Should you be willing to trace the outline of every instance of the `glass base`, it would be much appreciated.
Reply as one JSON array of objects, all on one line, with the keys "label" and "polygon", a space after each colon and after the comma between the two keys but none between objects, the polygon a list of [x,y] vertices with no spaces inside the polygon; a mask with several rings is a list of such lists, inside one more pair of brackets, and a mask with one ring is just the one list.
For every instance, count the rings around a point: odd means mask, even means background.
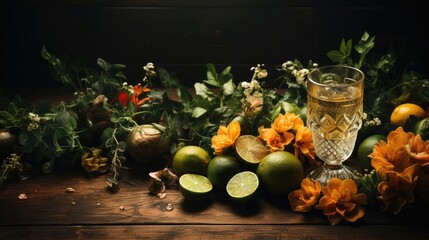
[{"label": "glass base", "polygon": [[352,179],[356,181],[357,177],[355,173],[353,172],[354,170],[347,166],[341,164],[339,165],[330,165],[325,163],[325,164],[316,168],[312,170],[311,170],[309,174],[307,174],[307,177],[311,178],[320,182],[322,186],[326,186],[327,182],[332,178],[338,178],[343,180],[346,179]]}]

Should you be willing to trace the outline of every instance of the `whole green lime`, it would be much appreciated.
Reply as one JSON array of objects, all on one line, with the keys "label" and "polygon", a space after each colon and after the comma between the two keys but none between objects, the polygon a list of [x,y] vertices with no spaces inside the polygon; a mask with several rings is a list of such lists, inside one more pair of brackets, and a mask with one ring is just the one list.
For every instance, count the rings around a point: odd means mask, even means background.
[{"label": "whole green lime", "polygon": [[268,193],[275,195],[286,195],[292,190],[299,188],[301,181],[304,176],[304,172],[303,167],[300,161],[292,154],[288,152],[284,151],[277,151],[269,154],[264,157],[259,164],[256,172],[259,179],[264,190]]},{"label": "whole green lime", "polygon": [[241,171],[240,165],[237,159],[233,156],[224,154],[225,155],[220,155],[213,158],[209,163],[207,171],[207,177],[213,185],[217,189],[225,190],[226,185],[233,176]]},{"label": "whole green lime", "polygon": [[241,131],[240,131],[242,135],[250,133],[251,129],[250,122],[248,118],[242,115],[237,115],[230,121],[237,121],[240,125]]},{"label": "whole green lime", "polygon": [[378,143],[382,140],[387,141],[387,137],[384,135],[379,134],[375,134],[369,136],[362,141],[359,145],[357,153],[357,157],[359,165],[363,171],[364,169],[370,170],[369,171],[373,169],[371,165],[371,158],[368,156],[372,153],[375,146]]},{"label": "whole green lime", "polygon": [[429,117],[427,118],[425,118],[418,121],[414,128],[414,129],[413,133],[417,135],[418,134],[420,134],[421,137],[424,141],[429,140]]},{"label": "whole green lime", "polygon": [[207,172],[207,168],[211,159],[209,154],[204,148],[197,146],[189,145],[179,149],[173,156],[172,164],[172,168],[175,173],[179,176],[188,173],[198,174],[206,176]]}]

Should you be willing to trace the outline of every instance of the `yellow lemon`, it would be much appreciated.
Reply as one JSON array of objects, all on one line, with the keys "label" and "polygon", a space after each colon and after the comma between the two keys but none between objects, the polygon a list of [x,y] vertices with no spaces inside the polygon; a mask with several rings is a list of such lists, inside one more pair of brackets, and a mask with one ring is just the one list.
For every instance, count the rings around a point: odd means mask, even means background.
[{"label": "yellow lemon", "polygon": [[416,104],[410,103],[405,103],[397,106],[393,111],[390,118],[390,122],[394,125],[399,126],[403,126],[410,115],[413,115],[417,117],[425,117],[428,115],[427,114],[423,108]]}]

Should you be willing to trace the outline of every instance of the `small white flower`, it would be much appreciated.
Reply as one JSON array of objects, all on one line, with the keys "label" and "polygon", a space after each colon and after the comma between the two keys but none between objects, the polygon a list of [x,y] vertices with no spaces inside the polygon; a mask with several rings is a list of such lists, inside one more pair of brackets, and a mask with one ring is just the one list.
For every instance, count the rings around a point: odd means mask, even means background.
[{"label": "small white flower", "polygon": [[146,76],[154,76],[156,75],[155,68],[153,63],[150,62],[146,64],[147,65],[142,68],[146,71]]},{"label": "small white flower", "polygon": [[299,84],[303,84],[305,79],[305,78],[309,72],[309,70],[305,68],[302,69],[296,72],[296,79]]},{"label": "small white flower", "polygon": [[262,70],[257,73],[257,77],[258,79],[265,78],[268,76],[268,72],[264,69]]},{"label": "small white flower", "polygon": [[376,117],[375,119],[374,117],[374,121],[377,126],[380,126],[381,124],[381,120],[380,119]]},{"label": "small white flower", "polygon": [[242,87],[245,88],[249,88],[250,87],[250,83],[243,81],[241,84]]},{"label": "small white flower", "polygon": [[35,114],[31,112],[30,111],[29,116],[30,121],[37,123],[41,122],[40,121],[40,119],[38,115],[39,114]]},{"label": "small white flower", "polygon": [[39,126],[37,123],[31,122],[30,122],[27,127],[27,130],[30,132],[33,130],[37,129]]},{"label": "small white flower", "polygon": [[282,68],[285,69],[292,70],[294,69],[294,65],[292,61],[286,61],[286,62],[282,64]]}]

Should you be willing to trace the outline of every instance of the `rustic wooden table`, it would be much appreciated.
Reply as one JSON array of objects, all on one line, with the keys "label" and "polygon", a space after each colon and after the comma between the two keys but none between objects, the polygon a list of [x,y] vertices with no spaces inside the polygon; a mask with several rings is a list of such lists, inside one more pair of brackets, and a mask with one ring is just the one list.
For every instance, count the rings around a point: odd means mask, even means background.
[{"label": "rustic wooden table", "polygon": [[[149,194],[147,187],[147,173],[136,168],[123,170],[119,192],[113,193],[106,189],[106,175],[89,176],[81,170],[61,172],[35,176],[28,180],[7,182],[0,188],[0,239],[382,239],[429,239],[429,229],[427,225],[428,207],[417,203],[405,206],[400,214],[395,216],[381,211],[376,206],[367,208],[366,215],[355,224],[344,222],[332,227],[320,211],[305,213],[293,213],[286,199],[272,199],[264,195],[260,196],[255,204],[247,206],[233,204],[229,199],[216,192],[211,200],[196,203],[185,201],[177,189],[168,189],[166,198],[162,199]],[[19,194],[26,194],[27,199],[18,199]],[[75,192],[66,192],[67,187],[75,188]]]}]

